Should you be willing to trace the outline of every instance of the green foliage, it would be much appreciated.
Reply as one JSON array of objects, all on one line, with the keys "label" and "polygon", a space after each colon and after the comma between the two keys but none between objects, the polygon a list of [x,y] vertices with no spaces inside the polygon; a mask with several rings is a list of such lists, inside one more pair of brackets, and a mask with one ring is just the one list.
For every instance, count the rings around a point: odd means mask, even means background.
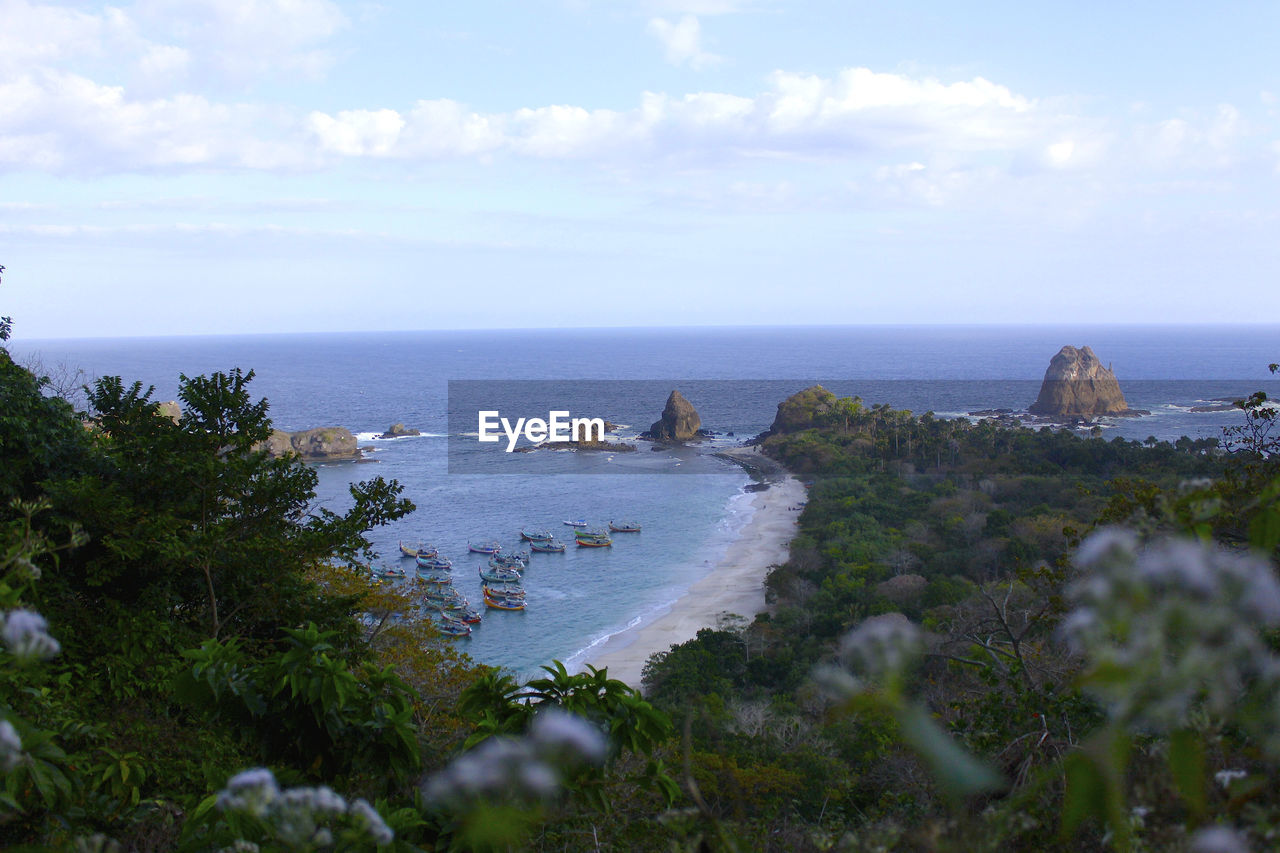
[{"label": "green foliage", "polygon": [[201,647],[184,653],[193,665],[175,686],[178,697],[196,708],[204,708],[258,745],[262,763],[300,767],[311,779],[329,779],[361,772],[387,777],[388,783],[402,782],[420,768],[419,748],[412,724],[412,692],[391,669],[380,670],[368,664],[353,666],[336,653],[336,632],[321,632],[314,624],[302,629],[285,629],[286,646],[262,658],[250,661],[237,640],[207,640]]}]

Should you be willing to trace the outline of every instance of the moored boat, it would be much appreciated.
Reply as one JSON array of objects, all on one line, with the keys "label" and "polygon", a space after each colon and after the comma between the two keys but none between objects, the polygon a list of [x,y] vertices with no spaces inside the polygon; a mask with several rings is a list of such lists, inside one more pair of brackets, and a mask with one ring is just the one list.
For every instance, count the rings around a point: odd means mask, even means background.
[{"label": "moored boat", "polygon": [[486,606],[494,609],[507,610],[524,610],[526,607],[526,602],[523,596],[514,596],[501,593],[492,592],[486,589],[484,593],[484,599]]},{"label": "moored boat", "polygon": [[568,526],[576,528],[585,528],[588,522],[584,519],[578,519],[576,520],[565,520],[563,523]]},{"label": "moored boat", "polygon": [[415,558],[417,565],[421,568],[430,570],[447,571],[453,566],[450,559],[436,555],[427,556],[419,555]]},{"label": "moored boat", "polygon": [[403,578],[407,577],[407,573],[404,569],[393,567],[387,567],[383,566],[373,572],[379,577],[391,579]]},{"label": "moored boat", "polygon": [[436,626],[439,631],[444,634],[450,636],[469,636],[472,631],[471,626],[459,620],[446,617],[440,620]]},{"label": "moored boat", "polygon": [[501,544],[495,540],[484,541],[479,543],[471,542],[468,543],[468,549],[472,552],[492,555],[501,552]]},{"label": "moored boat", "polygon": [[565,544],[553,539],[545,542],[531,542],[530,547],[533,552],[544,553],[564,553],[566,549]]},{"label": "moored boat", "polygon": [[406,545],[403,541],[399,541],[399,549],[403,557],[433,557],[437,555],[437,550],[432,545],[425,545],[420,542],[414,546]]},{"label": "moored boat", "polygon": [[608,525],[610,531],[614,532],[637,533],[641,531],[641,524],[631,521],[616,521],[611,520]]},{"label": "moored boat", "polygon": [[491,556],[489,560],[489,565],[494,568],[507,568],[521,571],[527,566],[529,557],[529,552],[524,552],[509,554],[496,554]]},{"label": "moored boat", "polygon": [[520,535],[522,540],[533,543],[551,541],[553,537],[549,530],[534,530],[522,529]]},{"label": "moored boat", "polygon": [[511,569],[488,567],[482,566],[478,569],[480,578],[484,581],[503,582],[519,582],[521,579],[521,573]]},{"label": "moored boat", "polygon": [[582,548],[607,548],[613,544],[613,539],[609,538],[609,534],[604,532],[604,530],[591,530],[591,532],[585,532],[585,530],[579,530],[574,537],[577,541],[577,547]]},{"label": "moored boat", "polygon": [[439,586],[452,584],[452,578],[447,574],[435,572],[425,572],[419,569],[417,572],[417,580],[422,583]]}]

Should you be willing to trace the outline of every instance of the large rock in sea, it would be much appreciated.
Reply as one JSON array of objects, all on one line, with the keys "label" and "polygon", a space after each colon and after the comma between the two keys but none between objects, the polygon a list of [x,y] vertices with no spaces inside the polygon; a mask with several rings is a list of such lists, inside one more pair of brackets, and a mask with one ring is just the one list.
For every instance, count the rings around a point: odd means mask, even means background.
[{"label": "large rock in sea", "polygon": [[794,394],[778,404],[776,416],[766,435],[776,435],[801,431],[818,425],[834,408],[837,396],[820,385],[815,385]]},{"label": "large rock in sea", "polygon": [[1079,348],[1064,346],[1052,359],[1045,375],[1037,400],[1027,410],[1033,414],[1060,417],[1088,417],[1129,412],[1128,406],[1115,375],[1109,367],[1104,367],[1089,346]]},{"label": "large rock in sea", "polygon": [[305,461],[332,461],[355,460],[362,458],[355,436],[345,427],[324,427],[289,433],[275,429],[265,443],[266,449],[274,456],[297,455]]},{"label": "large rock in sea", "polygon": [[404,423],[395,423],[389,427],[387,431],[380,435],[379,438],[386,439],[401,437],[418,436],[422,433],[417,428],[407,428]]},{"label": "large rock in sea", "polygon": [[649,434],[652,440],[684,442],[696,438],[701,424],[699,415],[694,408],[677,390],[673,390],[667,400],[661,418],[650,427]]}]

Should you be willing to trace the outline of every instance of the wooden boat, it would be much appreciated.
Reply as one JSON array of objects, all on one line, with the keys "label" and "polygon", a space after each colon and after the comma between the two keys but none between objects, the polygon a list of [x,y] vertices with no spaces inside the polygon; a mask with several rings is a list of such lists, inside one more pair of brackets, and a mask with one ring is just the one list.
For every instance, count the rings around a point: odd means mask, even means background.
[{"label": "wooden boat", "polygon": [[576,540],[577,547],[588,547],[592,548],[605,547],[610,547],[613,541],[607,537],[581,537]]},{"label": "wooden boat", "polygon": [[609,538],[609,532],[604,528],[592,528],[588,529],[579,529],[574,531],[576,538],[582,538],[586,537],[593,538]]},{"label": "wooden boat", "polygon": [[611,520],[608,525],[610,531],[614,532],[637,533],[641,531],[641,524],[629,521],[616,522]]},{"label": "wooden boat", "polygon": [[448,585],[452,585],[452,579],[449,575],[441,573],[425,573],[420,570],[417,573],[417,580],[422,583],[439,586]]},{"label": "wooden boat", "polygon": [[436,555],[428,556],[419,555],[415,560],[419,568],[441,571],[448,571],[453,567],[450,559]]},{"label": "wooden boat", "polygon": [[485,581],[502,582],[517,582],[521,580],[521,575],[520,573],[510,569],[487,567],[482,566],[478,569],[480,578]]},{"label": "wooden boat", "polygon": [[484,596],[485,606],[495,609],[516,611],[526,609],[526,600],[522,597],[504,595],[499,593],[492,593],[486,589]]},{"label": "wooden boat", "polygon": [[553,539],[545,542],[532,542],[530,547],[533,552],[546,553],[563,553],[567,550],[565,544]]},{"label": "wooden boat", "polygon": [[497,541],[491,540],[486,542],[476,543],[469,542],[468,547],[469,551],[476,553],[488,554],[492,555],[501,552],[501,545]]},{"label": "wooden boat", "polygon": [[436,557],[437,551],[435,547],[419,543],[415,546],[408,546],[403,541],[399,541],[399,549],[403,557]]},{"label": "wooden boat", "polygon": [[530,543],[551,541],[553,537],[549,530],[531,531],[526,529],[522,529],[520,534],[522,541],[532,542]]},{"label": "wooden boat", "polygon": [[475,609],[468,606],[458,608],[446,608],[445,612],[452,618],[465,624],[471,625],[476,624],[482,621],[481,614]]},{"label": "wooden boat", "polygon": [[494,568],[507,568],[521,571],[527,566],[529,557],[529,551],[512,554],[496,554],[491,556],[489,560],[489,565]]},{"label": "wooden boat", "polygon": [[482,581],[482,590],[488,593],[518,597],[524,597],[527,593],[519,581]]},{"label": "wooden boat", "polygon": [[441,633],[450,636],[469,636],[472,631],[470,625],[466,624],[461,621],[445,617],[441,619],[436,626]]},{"label": "wooden boat", "polygon": [[577,520],[565,520],[563,523],[568,526],[576,528],[585,528],[588,522],[584,519],[579,519]]},{"label": "wooden boat", "polygon": [[468,603],[466,598],[455,588],[447,584],[434,585],[423,594],[424,600],[430,606],[446,607],[459,605],[464,606]]},{"label": "wooden boat", "polygon": [[407,573],[404,569],[393,567],[382,567],[374,571],[378,577],[394,579],[407,577]]}]

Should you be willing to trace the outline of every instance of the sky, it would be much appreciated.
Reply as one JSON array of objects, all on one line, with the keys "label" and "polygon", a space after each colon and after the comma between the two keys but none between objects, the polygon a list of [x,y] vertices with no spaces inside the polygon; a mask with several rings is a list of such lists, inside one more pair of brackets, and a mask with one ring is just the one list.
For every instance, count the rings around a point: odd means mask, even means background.
[{"label": "sky", "polygon": [[932,323],[1118,323],[1273,322],[1280,317],[1280,116],[1280,3],[1266,2],[796,2],[761,0],[510,0],[342,2],[331,0],[125,0],[114,4],[0,0],[0,305],[20,338],[508,327]]}]

